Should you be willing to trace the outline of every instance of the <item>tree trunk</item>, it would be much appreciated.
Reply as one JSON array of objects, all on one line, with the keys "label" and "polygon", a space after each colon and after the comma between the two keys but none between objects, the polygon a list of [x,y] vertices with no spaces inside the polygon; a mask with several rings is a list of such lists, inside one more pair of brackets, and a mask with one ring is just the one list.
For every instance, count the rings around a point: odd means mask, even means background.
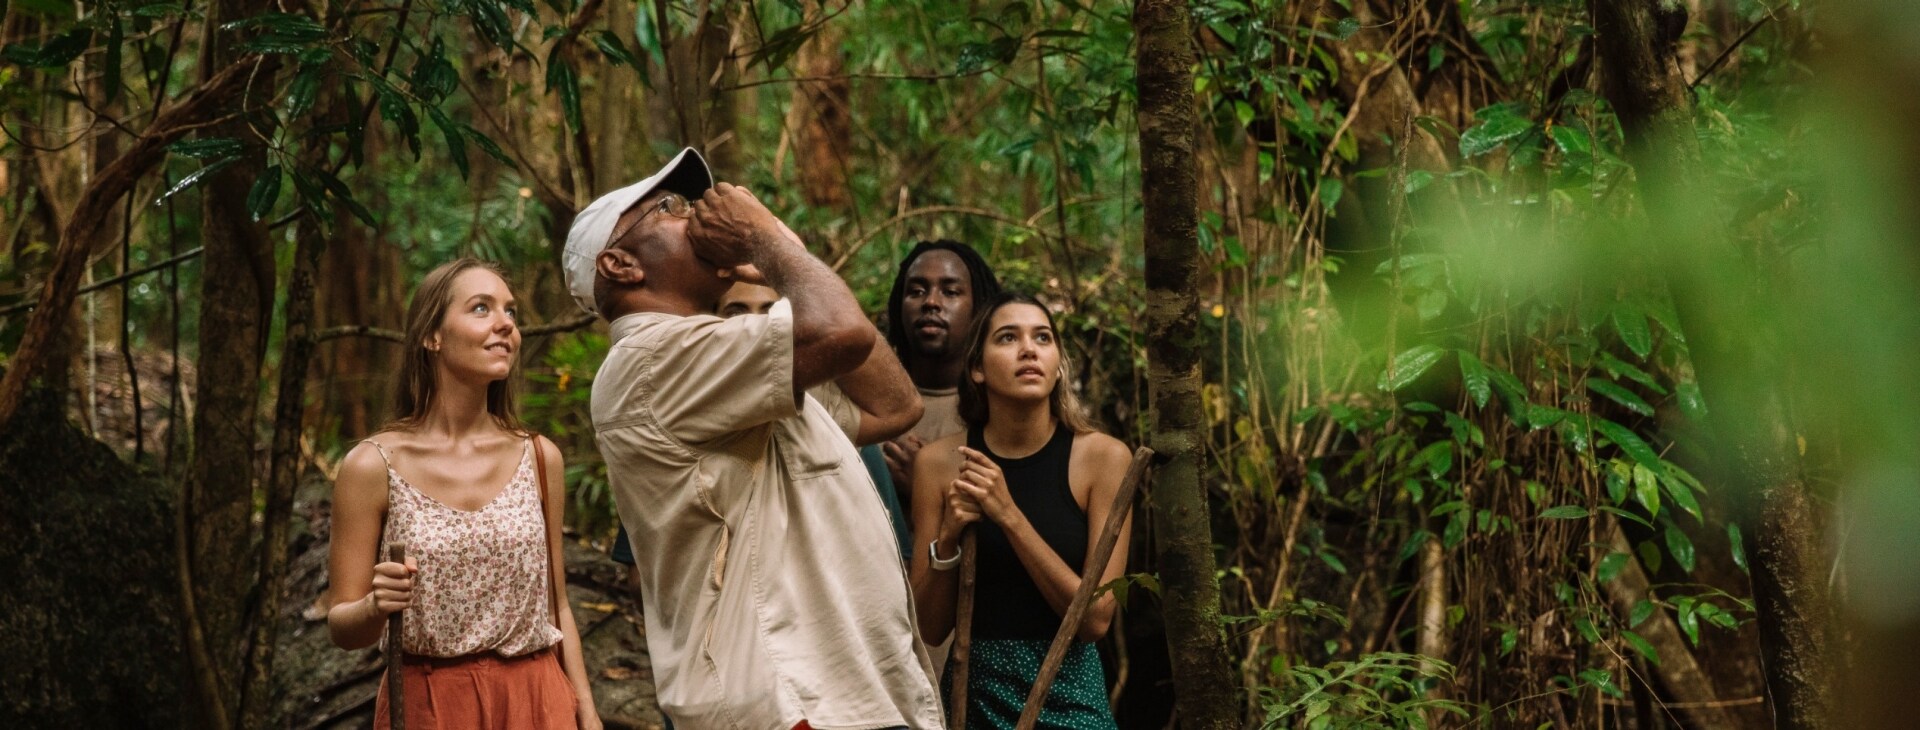
[{"label": "tree trunk", "polygon": [[53,264],[15,353],[9,358],[4,380],[0,380],[0,433],[6,433],[32,379],[39,375],[53,349],[49,342],[66,326],[88,253],[106,226],[120,197],[129,193],[142,175],[165,157],[167,146],[183,137],[195,125],[219,113],[221,103],[246,77],[245,68],[237,64],[222,68],[187,97],[159,114],[140,139],[130,145],[128,151],[87,184],[72,212],[61,225],[60,240],[52,256]]},{"label": "tree trunk", "polygon": [[1189,10],[1181,0],[1141,0],[1135,7],[1133,19],[1137,45],[1138,109],[1146,253],[1148,372],[1153,412],[1151,444],[1160,457],[1152,496],[1170,656],[1177,693],[1176,709],[1185,728],[1225,729],[1240,725],[1235,682],[1222,630],[1208,502],[1200,476],[1203,417],[1200,407],[1199,332],[1197,207],[1193,81],[1194,51],[1191,45]]},{"label": "tree trunk", "polygon": [[[188,537],[194,602],[199,611],[221,708],[199,708],[201,723],[217,722],[204,714],[239,711],[249,605],[256,575],[250,550],[255,468],[254,449],[262,361],[269,331],[275,280],[274,256],[263,225],[252,221],[245,205],[253,174],[264,165],[251,159],[216,172],[201,183],[203,263],[192,459],[181,493],[188,506]],[[220,25],[272,9],[261,0],[216,0],[207,7],[206,45],[201,68],[216,68],[238,56],[234,31],[217,30]],[[204,136],[250,139],[257,134],[238,118],[208,129]],[[227,111],[239,112],[256,102],[252,93],[229,96]],[[253,88],[271,88],[264,81]]]},{"label": "tree trunk", "polygon": [[1688,84],[1674,58],[1673,28],[1685,26],[1658,0],[1592,0],[1598,55],[1603,65],[1605,91],[1627,133],[1629,149],[1652,223],[1667,244],[1661,252],[1702,391],[1709,405],[1717,457],[1714,472],[1744,506],[1741,521],[1753,542],[1751,566],[1765,672],[1776,726],[1788,730],[1828,727],[1831,673],[1826,648],[1831,617],[1815,510],[1808,494],[1785,394],[1784,348],[1764,315],[1769,294],[1762,251],[1743,255],[1726,236],[1712,200],[1701,206],[1705,185],[1695,184],[1703,161],[1693,127]]},{"label": "tree trunk", "polygon": [[[844,76],[843,31],[838,23],[828,21],[800,49],[795,57],[795,75],[815,80],[796,83],[793,90],[794,118],[797,122],[795,150],[802,194],[808,205],[843,212],[852,204],[849,169],[851,144],[850,83]],[[807,2],[808,22],[815,22],[823,12],[820,2]]]}]

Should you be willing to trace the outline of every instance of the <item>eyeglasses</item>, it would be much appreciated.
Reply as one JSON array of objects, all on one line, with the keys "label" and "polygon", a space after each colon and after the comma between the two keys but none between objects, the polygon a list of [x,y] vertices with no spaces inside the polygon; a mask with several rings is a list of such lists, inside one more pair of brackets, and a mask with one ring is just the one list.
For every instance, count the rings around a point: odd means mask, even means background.
[{"label": "eyeglasses", "polygon": [[616,243],[637,227],[648,216],[656,212],[662,212],[672,217],[685,218],[691,216],[691,204],[687,199],[677,194],[669,192],[661,197],[630,224],[618,231],[609,239],[610,243]]}]

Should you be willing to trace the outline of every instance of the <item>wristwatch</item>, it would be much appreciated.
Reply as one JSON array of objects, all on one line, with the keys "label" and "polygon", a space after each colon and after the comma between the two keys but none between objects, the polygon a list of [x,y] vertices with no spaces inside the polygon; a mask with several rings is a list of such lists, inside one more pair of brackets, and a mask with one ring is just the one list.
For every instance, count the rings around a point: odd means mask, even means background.
[{"label": "wristwatch", "polygon": [[937,550],[938,540],[936,539],[929,543],[928,549],[932,569],[938,571],[950,571],[959,565],[964,551],[956,547],[956,553],[953,557],[946,559],[939,558]]}]

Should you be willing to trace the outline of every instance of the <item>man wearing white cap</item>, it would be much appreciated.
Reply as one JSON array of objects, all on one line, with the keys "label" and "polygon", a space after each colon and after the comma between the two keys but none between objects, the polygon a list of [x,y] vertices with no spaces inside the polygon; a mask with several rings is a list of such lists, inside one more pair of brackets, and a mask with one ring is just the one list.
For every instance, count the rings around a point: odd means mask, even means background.
[{"label": "man wearing white cap", "polygon": [[[854,448],[826,410],[804,391],[856,369],[884,347],[845,284],[744,188],[714,183],[703,158],[688,148],[652,177],[597,199],[573,221],[563,261],[569,289],[582,307],[610,321],[612,345],[593,386],[592,415],[622,521],[631,536],[660,706],[678,727],[759,730],[908,727],[932,730],[944,724],[929,659],[918,639],[908,586],[882,505]],[[709,313],[735,280],[763,281],[785,297],[770,313],[722,319]]]}]

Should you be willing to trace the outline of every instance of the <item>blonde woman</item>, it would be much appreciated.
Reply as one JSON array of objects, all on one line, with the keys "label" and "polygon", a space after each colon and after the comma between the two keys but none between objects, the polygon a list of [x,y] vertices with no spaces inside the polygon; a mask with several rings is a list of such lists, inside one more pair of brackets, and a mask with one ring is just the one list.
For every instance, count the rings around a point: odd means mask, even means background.
[{"label": "blonde woman", "polygon": [[[555,444],[524,429],[515,412],[512,382],[521,341],[513,294],[494,265],[463,258],[430,271],[415,294],[406,315],[406,355],[395,389],[395,420],[348,453],[335,484],[332,517],[330,636],[342,649],[362,649],[380,640],[389,615],[405,611],[401,664],[408,730],[487,728],[557,730],[600,729],[567,597],[560,539],[564,500],[562,459]],[[375,728],[387,728],[388,699],[384,680],[376,703]],[[409,546],[404,564],[384,560],[385,546],[399,541]]]}]

